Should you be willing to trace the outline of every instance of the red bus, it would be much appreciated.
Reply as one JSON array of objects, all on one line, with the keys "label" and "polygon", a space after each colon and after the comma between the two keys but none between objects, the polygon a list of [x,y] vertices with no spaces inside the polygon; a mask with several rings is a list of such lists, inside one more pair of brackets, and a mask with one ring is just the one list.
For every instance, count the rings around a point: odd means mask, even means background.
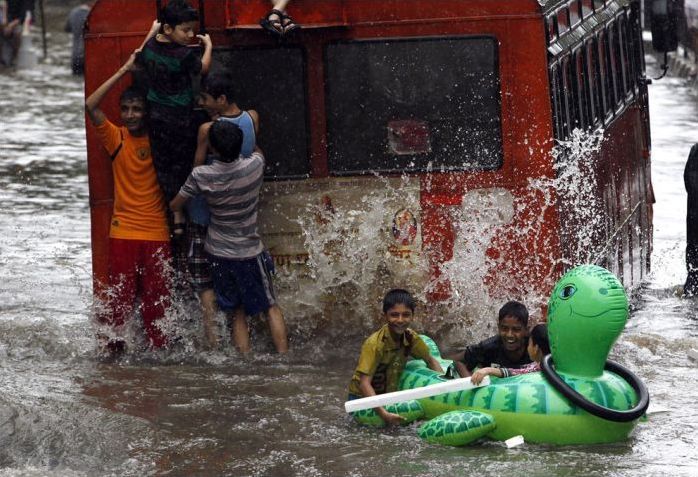
[{"label": "red bus", "polygon": [[[241,107],[258,110],[261,120],[259,141],[268,161],[260,216],[262,236],[277,265],[277,286],[290,316],[333,316],[342,304],[364,319],[387,288],[404,285],[430,305],[430,331],[467,321],[511,298],[520,298],[535,309],[543,308],[555,280],[570,266],[594,262],[616,273],[628,288],[637,286],[648,271],[652,235],[652,206],[648,104],[638,0],[293,0],[288,11],[303,28],[281,41],[261,29],[258,22],[270,8],[268,0],[193,0],[214,43],[214,67],[228,69],[237,80]],[[142,40],[155,16],[157,0],[111,0],[98,2],[89,18],[86,33],[86,89],[88,94],[117,69]],[[87,126],[95,290],[98,294],[106,277],[106,248],[112,196],[110,162]],[[116,93],[104,109],[116,117]]]}]

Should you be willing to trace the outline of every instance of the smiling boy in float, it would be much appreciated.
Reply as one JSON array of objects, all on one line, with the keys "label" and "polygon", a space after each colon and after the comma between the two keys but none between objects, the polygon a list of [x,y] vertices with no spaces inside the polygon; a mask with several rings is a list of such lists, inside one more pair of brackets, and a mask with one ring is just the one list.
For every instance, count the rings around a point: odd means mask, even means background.
[{"label": "smiling boy in float", "polygon": [[[201,59],[196,49],[189,46],[198,23],[198,12],[183,0],[170,0],[162,10],[146,38],[136,61],[143,73],[139,78],[147,88],[147,103],[150,139],[154,164],[160,186],[167,202],[174,198],[191,170],[196,147],[196,137],[199,124],[194,117],[195,92],[198,88],[198,76],[207,74],[211,64],[212,44],[208,34],[195,35],[205,47]],[[180,234],[175,236],[175,223],[169,216],[172,233],[172,244],[175,270],[178,275],[178,284],[182,286],[186,265],[186,249]]]},{"label": "smiling boy in float", "polygon": [[513,368],[499,367],[501,368],[489,367],[481,368],[475,371],[471,377],[471,383],[478,385],[486,375],[496,376],[501,378],[541,371],[540,364],[545,356],[551,353],[546,324],[539,324],[531,329],[527,349],[528,355],[533,362],[520,368]]},{"label": "smiling boy in float", "polygon": [[[202,309],[205,336],[209,346],[215,347],[218,341],[215,326],[216,300],[208,257],[204,248],[210,217],[208,206],[204,195],[198,195],[186,202],[189,219],[187,230],[189,275],[193,287],[198,296]],[[208,114],[212,120],[228,121],[239,126],[243,133],[243,141],[240,154],[244,159],[250,157],[256,148],[256,137],[259,121],[257,112],[253,110],[244,111],[239,108],[236,102],[236,93],[234,81],[230,74],[220,71],[216,71],[208,75],[202,83],[202,88],[199,97],[199,104]],[[199,127],[196,152],[193,167],[212,164],[214,156],[208,154],[209,150],[208,134],[213,121],[209,121]],[[174,224],[183,223],[185,219],[182,212],[178,212],[174,214]]]},{"label": "smiling boy in float", "polygon": [[265,159],[258,147],[247,159],[240,154],[243,141],[243,133],[239,126],[230,121],[218,120],[210,125],[208,133],[209,146],[215,157],[212,164],[199,166],[194,169],[177,195],[169,204],[174,214],[181,213],[186,201],[202,193],[206,199],[211,216],[204,247],[209,256],[214,289],[219,308],[227,314],[232,323],[233,341],[240,352],[245,353],[251,351],[247,318],[261,313],[266,314],[272,338],[278,353],[287,353],[288,347],[285,322],[275,298],[269,266],[264,257],[264,248],[257,227],[259,196],[263,180]]},{"label": "smiling boy in float", "polygon": [[[409,291],[401,289],[392,289],[383,298],[383,318],[387,323],[364,341],[357,366],[350,383],[348,400],[396,391],[399,383],[399,379],[409,357],[424,360],[429,368],[441,374],[443,370],[440,364],[431,354],[426,344],[418,334],[409,327],[414,318],[416,303]],[[381,406],[374,409],[387,425],[396,425],[402,423],[405,419],[397,414],[391,413]]]},{"label": "smiling boy in float", "polygon": [[121,95],[119,103],[121,120],[124,126],[119,128],[109,120],[99,107],[102,100],[118,81],[134,67],[135,52],[121,68],[86,99],[86,108],[90,122],[94,125],[100,141],[111,158],[114,183],[114,199],[109,238],[109,297],[106,304],[106,313],[98,315],[98,321],[109,326],[117,337],[98,334],[98,345],[102,353],[117,354],[125,350],[125,341],[119,336],[126,321],[135,316],[138,299],[145,330],[152,347],[159,348],[167,345],[167,338],[159,327],[169,303],[168,273],[170,257],[169,232],[163,195],[158,184],[152,160],[146,125],[146,110],[144,93],[133,88],[126,89]]},{"label": "smiling boy in float", "polygon": [[500,308],[498,316],[498,334],[482,341],[478,344],[467,346],[464,352],[451,357],[458,373],[462,377],[470,376],[476,368],[490,367],[499,368],[520,368],[532,362],[527,352],[528,334],[527,330],[529,314],[527,309],[523,304],[516,301],[509,301]]}]

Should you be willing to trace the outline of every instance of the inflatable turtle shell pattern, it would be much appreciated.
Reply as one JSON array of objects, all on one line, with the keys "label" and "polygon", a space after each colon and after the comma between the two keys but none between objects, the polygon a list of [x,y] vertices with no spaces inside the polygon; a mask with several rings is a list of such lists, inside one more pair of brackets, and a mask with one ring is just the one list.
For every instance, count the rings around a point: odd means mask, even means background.
[{"label": "inflatable turtle shell pattern", "polygon": [[[637,423],[637,419],[624,422],[616,422],[594,416],[571,402],[549,383],[542,373],[537,372],[503,379],[492,378],[492,385],[420,399],[424,418],[430,419],[420,430],[420,436],[429,441],[450,445],[463,445],[483,436],[497,440],[504,440],[520,434],[529,442],[560,444],[606,443],[624,440]],[[553,291],[549,305],[549,335],[553,357],[561,381],[589,401],[610,410],[626,411],[639,403],[638,394],[632,385],[615,373],[603,369],[610,348],[624,327],[628,313],[627,299],[622,285],[611,273],[600,267],[587,265],[572,269],[560,279]],[[401,377],[400,389],[412,389],[445,381],[419,359],[408,363]],[[424,337],[432,350],[438,349],[428,337]],[[446,366],[450,362],[443,359],[434,351],[434,355]]]}]

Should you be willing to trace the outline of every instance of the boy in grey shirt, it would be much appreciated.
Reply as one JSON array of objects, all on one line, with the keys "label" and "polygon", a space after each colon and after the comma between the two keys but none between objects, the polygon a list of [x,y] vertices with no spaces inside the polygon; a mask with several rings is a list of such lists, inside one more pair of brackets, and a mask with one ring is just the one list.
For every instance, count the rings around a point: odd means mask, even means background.
[{"label": "boy in grey shirt", "polygon": [[264,170],[264,157],[258,148],[247,159],[240,156],[243,134],[238,126],[228,121],[214,121],[209,130],[209,147],[216,156],[211,165],[204,165],[194,168],[177,195],[170,203],[170,208],[175,215],[181,214],[187,200],[199,194],[205,196],[211,216],[204,248],[209,255],[214,288],[219,308],[228,314],[233,323],[233,340],[240,353],[250,352],[249,331],[247,317],[263,313],[267,315],[273,341],[278,353],[285,353],[288,349],[285,322],[280,309],[276,304],[270,273],[263,258],[263,245],[257,229],[257,211]]}]

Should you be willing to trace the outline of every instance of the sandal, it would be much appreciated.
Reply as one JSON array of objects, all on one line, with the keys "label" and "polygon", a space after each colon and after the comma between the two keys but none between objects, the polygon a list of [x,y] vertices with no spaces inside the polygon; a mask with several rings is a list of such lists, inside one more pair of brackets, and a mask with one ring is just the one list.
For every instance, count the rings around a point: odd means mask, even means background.
[{"label": "sandal", "polygon": [[275,36],[281,37],[285,32],[283,22],[284,17],[285,17],[284,13],[275,9],[273,9],[259,22],[263,29],[267,30],[270,33]]},{"label": "sandal", "polygon": [[282,35],[286,35],[293,32],[301,29],[301,26],[296,23],[289,15],[284,14],[281,23],[283,31]]}]

